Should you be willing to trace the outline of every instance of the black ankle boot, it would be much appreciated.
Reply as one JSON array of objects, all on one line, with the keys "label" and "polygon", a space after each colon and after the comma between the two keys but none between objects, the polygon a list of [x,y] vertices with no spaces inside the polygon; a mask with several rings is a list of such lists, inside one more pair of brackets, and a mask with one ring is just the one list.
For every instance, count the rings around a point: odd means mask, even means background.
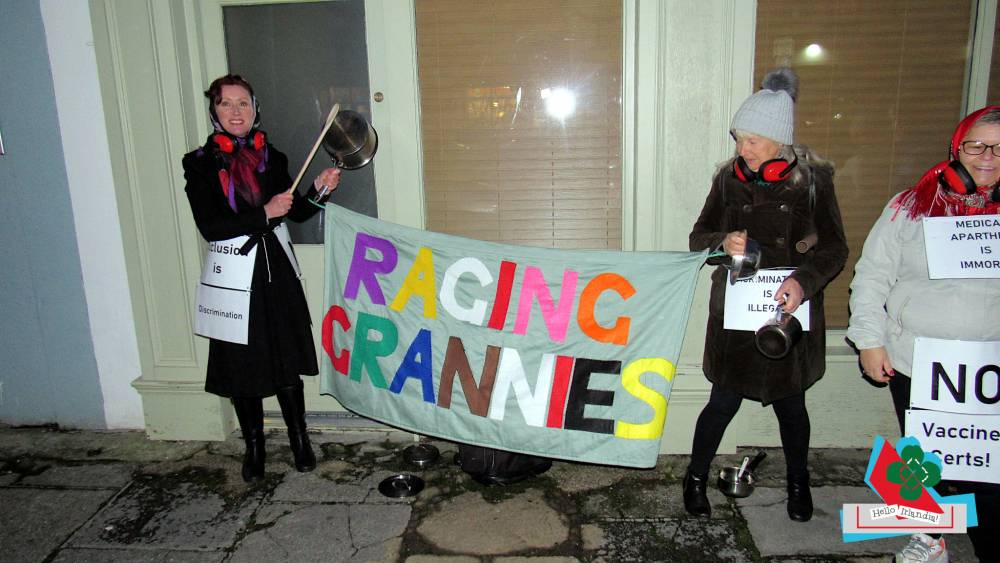
[{"label": "black ankle boot", "polygon": [[683,499],[685,508],[688,513],[697,516],[710,516],[711,512],[711,506],[707,497],[707,489],[708,477],[706,473],[700,475],[692,473],[689,469],[685,475],[683,483]]},{"label": "black ankle boot", "polygon": [[263,410],[261,398],[233,398],[232,402],[238,419],[245,444],[245,452],[242,469],[242,477],[245,482],[250,483],[261,481],[265,475],[264,469],[266,460],[265,441],[263,426]]},{"label": "black ankle boot", "polygon": [[296,470],[300,472],[309,472],[316,468],[316,459],[306,429],[303,385],[299,385],[281,388],[277,389],[277,397],[287,429],[291,449]]},{"label": "black ankle boot", "polygon": [[810,520],[813,514],[813,505],[809,483],[809,475],[806,473],[797,475],[788,475],[787,480],[787,490],[788,494],[787,507],[787,511],[790,519],[799,522],[806,522]]}]

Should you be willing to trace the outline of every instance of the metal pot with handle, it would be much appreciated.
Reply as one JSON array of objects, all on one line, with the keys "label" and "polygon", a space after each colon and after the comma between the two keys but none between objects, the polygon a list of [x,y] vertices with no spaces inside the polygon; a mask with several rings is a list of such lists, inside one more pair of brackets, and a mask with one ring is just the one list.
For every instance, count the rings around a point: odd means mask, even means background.
[{"label": "metal pot with handle", "polygon": [[786,356],[799,340],[803,332],[802,326],[799,320],[791,314],[786,312],[779,305],[776,315],[755,332],[755,343],[759,352],[771,359],[780,359]]},{"label": "metal pot with handle", "polygon": [[730,285],[735,284],[737,281],[752,278],[757,272],[760,265],[761,251],[759,243],[755,239],[747,238],[744,253],[740,255],[731,256],[729,263],[725,266],[729,271],[729,279]]},{"label": "metal pot with handle", "polygon": [[767,455],[765,451],[759,451],[751,462],[750,457],[745,457],[741,466],[737,467],[726,467],[720,470],[717,485],[720,491],[726,496],[738,498],[744,498],[750,496],[754,490],[757,480],[754,472],[756,468]]},{"label": "metal pot with handle", "polygon": [[351,110],[342,110],[337,113],[322,142],[324,148],[338,167],[349,170],[359,169],[367,165],[373,158],[378,148],[378,136],[373,126],[358,112]]}]

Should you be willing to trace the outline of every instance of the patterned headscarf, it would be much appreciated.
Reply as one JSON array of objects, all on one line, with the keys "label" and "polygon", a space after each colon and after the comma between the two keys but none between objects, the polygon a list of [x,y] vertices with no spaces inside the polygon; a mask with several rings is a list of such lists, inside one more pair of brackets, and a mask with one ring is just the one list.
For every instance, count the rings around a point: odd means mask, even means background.
[{"label": "patterned headscarf", "polygon": [[[212,151],[217,163],[220,184],[231,208],[235,213],[237,209],[235,194],[239,193],[242,198],[253,207],[263,206],[263,196],[256,174],[266,171],[268,160],[268,149],[264,133],[256,128],[258,121],[245,137],[237,138],[225,131],[218,122],[213,113],[212,120],[216,132],[209,136],[203,149]],[[220,135],[226,137],[233,146],[232,152],[222,151],[216,138]],[[257,138],[260,143],[254,143]],[[260,144],[259,148],[254,144]]]},{"label": "patterned headscarf", "polygon": [[992,202],[990,196],[993,186],[979,186],[976,195],[983,205],[970,205],[969,198],[955,193],[941,185],[941,175],[952,160],[957,160],[960,145],[969,131],[983,115],[991,111],[1000,110],[1000,106],[988,106],[970,114],[959,123],[952,137],[949,149],[949,160],[942,161],[925,172],[916,185],[901,193],[891,204],[897,211],[893,219],[904,209],[909,219],[914,220],[924,217],[981,215],[1000,213],[1000,202]]}]

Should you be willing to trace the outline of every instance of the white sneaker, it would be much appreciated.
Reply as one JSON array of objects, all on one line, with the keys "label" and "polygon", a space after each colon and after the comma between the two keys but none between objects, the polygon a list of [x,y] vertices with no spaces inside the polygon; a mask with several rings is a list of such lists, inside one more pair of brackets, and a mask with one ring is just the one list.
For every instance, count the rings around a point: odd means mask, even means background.
[{"label": "white sneaker", "polygon": [[924,563],[928,562],[937,563],[948,563],[949,559],[944,538],[933,538],[923,533],[913,534],[909,543],[900,551],[895,554],[895,559],[896,563]]}]

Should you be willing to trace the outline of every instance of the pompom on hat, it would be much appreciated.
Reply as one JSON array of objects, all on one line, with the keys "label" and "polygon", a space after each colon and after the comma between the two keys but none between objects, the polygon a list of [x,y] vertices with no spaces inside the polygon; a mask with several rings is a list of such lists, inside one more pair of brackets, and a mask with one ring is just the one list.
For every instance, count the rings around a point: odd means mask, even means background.
[{"label": "pompom on hat", "polygon": [[769,72],[763,79],[762,88],[747,98],[734,115],[730,130],[734,131],[738,130],[762,136],[784,145],[792,145],[794,138],[794,102],[797,95],[798,77],[790,68],[785,67]]}]

